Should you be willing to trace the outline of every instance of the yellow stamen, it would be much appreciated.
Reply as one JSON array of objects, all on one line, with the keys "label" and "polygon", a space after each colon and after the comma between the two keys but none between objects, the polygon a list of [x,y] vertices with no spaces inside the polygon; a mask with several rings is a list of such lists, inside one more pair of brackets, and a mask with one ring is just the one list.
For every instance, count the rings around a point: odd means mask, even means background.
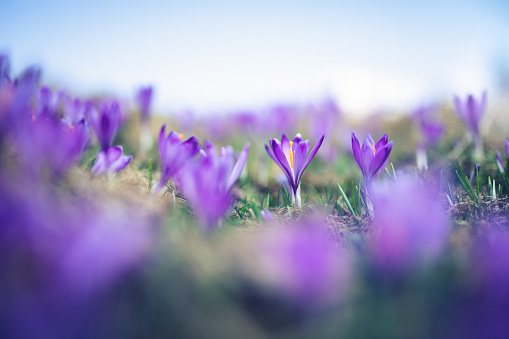
[{"label": "yellow stamen", "polygon": [[182,140],[184,136],[182,133],[178,135],[178,137],[181,141]]},{"label": "yellow stamen", "polygon": [[376,154],[376,150],[374,145],[371,146],[373,151],[374,155]]},{"label": "yellow stamen", "polygon": [[291,141],[289,142],[290,146],[289,155],[290,159],[290,163],[292,170],[293,168],[293,152],[292,148],[293,142]]},{"label": "yellow stamen", "polygon": [[73,125],[70,126],[70,130],[73,134],[75,131],[75,126]]}]

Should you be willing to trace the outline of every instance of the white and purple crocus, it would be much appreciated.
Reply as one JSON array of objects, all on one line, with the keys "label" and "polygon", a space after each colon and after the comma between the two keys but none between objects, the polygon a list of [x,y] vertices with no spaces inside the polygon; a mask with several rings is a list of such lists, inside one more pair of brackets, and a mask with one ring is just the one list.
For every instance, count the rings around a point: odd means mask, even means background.
[{"label": "white and purple crocus", "polygon": [[477,100],[473,95],[469,95],[463,102],[459,97],[455,96],[454,101],[457,115],[463,120],[463,122],[472,135],[475,147],[475,157],[482,159],[484,156],[483,145],[480,130],[480,125],[483,114],[484,115],[486,108],[486,92],[483,92],[481,99]]},{"label": "white and purple crocus", "polygon": [[94,112],[91,117],[91,124],[101,146],[101,149],[92,168],[92,174],[97,175],[103,175],[111,177],[116,173],[122,170],[128,165],[132,158],[132,156],[124,156],[122,146],[111,146],[115,137],[121,122],[121,114],[119,105],[117,101],[113,101],[110,105],[104,103],[101,108],[100,113]]},{"label": "white and purple crocus", "polygon": [[169,180],[176,177],[182,169],[200,150],[197,138],[193,136],[185,141],[182,141],[183,135],[172,131],[166,136],[166,124],[162,126],[159,136],[158,142],[161,164],[161,178],[154,192],[160,192]]},{"label": "white and purple crocus", "polygon": [[274,161],[283,171],[286,176],[292,190],[292,203],[296,204],[297,208],[301,206],[300,187],[300,180],[303,173],[319,149],[322,144],[324,139],[324,134],[308,155],[310,144],[309,140],[302,140],[302,136],[298,133],[292,141],[289,141],[287,137],[283,134],[280,142],[278,139],[269,139],[270,148],[266,143],[265,146],[266,150],[269,155]]},{"label": "white and purple crocus", "polygon": [[367,191],[369,189],[376,174],[385,164],[390,154],[394,141],[388,142],[388,135],[384,134],[376,144],[374,142],[370,134],[367,135],[362,145],[362,149],[357,137],[352,132],[352,148],[353,154],[365,180]]}]

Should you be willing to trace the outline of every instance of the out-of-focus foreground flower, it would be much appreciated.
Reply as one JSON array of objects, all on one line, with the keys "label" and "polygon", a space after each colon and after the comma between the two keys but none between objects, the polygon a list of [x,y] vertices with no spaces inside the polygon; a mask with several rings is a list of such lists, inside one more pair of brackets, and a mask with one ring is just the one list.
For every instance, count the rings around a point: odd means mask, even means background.
[{"label": "out-of-focus foreground flower", "polygon": [[181,172],[180,181],[183,192],[189,203],[195,211],[203,227],[207,230],[211,230],[224,215],[228,210],[232,201],[230,193],[231,189],[239,177],[247,161],[249,152],[249,143],[246,143],[243,149],[238,156],[236,164],[234,160],[233,148],[229,146],[222,148],[219,155],[211,142],[205,139],[204,148],[200,153],[200,157],[194,161],[191,161]]},{"label": "out-of-focus foreground flower", "polygon": [[408,268],[422,260],[431,260],[437,258],[441,252],[447,239],[449,231],[447,218],[438,198],[433,196],[414,178],[402,177],[397,182],[391,183],[386,186],[374,186],[372,190],[372,198],[375,210],[375,217],[374,234],[371,240],[371,245],[373,260],[386,269],[397,269]]}]

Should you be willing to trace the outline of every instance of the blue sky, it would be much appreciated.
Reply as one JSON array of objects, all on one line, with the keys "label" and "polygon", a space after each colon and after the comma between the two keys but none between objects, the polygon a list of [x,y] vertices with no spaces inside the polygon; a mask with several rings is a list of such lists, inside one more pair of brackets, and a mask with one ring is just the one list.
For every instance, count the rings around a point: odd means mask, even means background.
[{"label": "blue sky", "polygon": [[380,109],[405,109],[434,100],[446,100],[454,94],[479,93],[485,89],[495,94],[495,65],[509,62],[509,5],[502,0],[474,1],[317,1],[258,1],[254,2],[222,1],[145,1],[111,1],[104,4],[99,1],[12,1],[0,0],[0,49],[10,55],[14,73],[33,63],[41,64],[46,81],[63,85],[81,94],[112,92],[130,96],[139,85],[152,83],[156,88],[156,107],[163,112],[184,108],[194,108],[203,112],[246,107],[255,107],[280,100],[313,100],[328,95],[335,96],[345,110],[357,113]]}]

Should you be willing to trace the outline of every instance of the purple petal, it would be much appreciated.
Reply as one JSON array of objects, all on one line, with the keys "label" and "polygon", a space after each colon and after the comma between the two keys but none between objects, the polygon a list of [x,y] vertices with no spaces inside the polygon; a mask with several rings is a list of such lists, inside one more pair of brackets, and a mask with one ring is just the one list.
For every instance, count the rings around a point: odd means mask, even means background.
[{"label": "purple petal", "polygon": [[463,119],[464,119],[465,115],[465,110],[463,104],[461,100],[458,96],[454,96],[454,102],[456,109],[457,116],[458,116]]},{"label": "purple petal", "polygon": [[296,191],[297,187],[295,187],[294,177],[293,176],[292,171],[288,162],[279,145],[278,144],[276,139],[273,139],[271,143],[272,149],[274,153],[275,157],[278,161],[278,165],[279,165],[287,177],[292,188]]},{"label": "purple petal", "polygon": [[310,146],[309,140],[298,143],[294,143],[292,149],[293,147],[293,154],[294,170],[295,182],[298,187],[301,176],[304,170],[304,165],[306,161],[308,154]]},{"label": "purple petal", "polygon": [[111,164],[110,169],[113,173],[116,173],[124,169],[130,162],[132,158],[132,156],[127,156],[121,155],[115,162]]},{"label": "purple petal", "polygon": [[165,148],[165,144],[166,128],[166,124],[164,124],[161,129],[159,134],[158,145],[160,154],[164,154],[166,153]]},{"label": "purple petal", "polygon": [[[265,143],[264,144],[265,148],[267,152],[269,155],[278,166],[281,166],[279,162],[275,156],[271,148]],[[272,139],[269,139],[269,143],[271,143]]]},{"label": "purple petal", "polygon": [[244,167],[247,162],[249,153],[250,144],[246,143],[243,149],[239,155],[237,159],[237,161],[232,171],[227,183],[227,191],[231,190],[232,186],[233,186],[240,176]]},{"label": "purple petal", "polygon": [[110,147],[106,152],[107,159],[106,159],[108,164],[111,164],[117,160],[123,154],[123,150],[121,146],[116,146],[114,147]]},{"label": "purple petal", "polygon": [[101,175],[106,173],[106,151],[102,150],[101,150],[98,154],[91,170],[94,175]]},{"label": "purple petal", "polygon": [[505,143],[505,148],[508,159],[509,157],[509,142],[506,138]]},{"label": "purple petal", "polygon": [[369,176],[371,177],[375,175],[382,166],[387,160],[389,156],[392,149],[393,144],[393,140],[386,145],[386,146],[379,150],[377,150],[376,154],[373,159],[370,165],[369,170]]},{"label": "purple petal", "polygon": [[363,143],[361,151],[362,169],[365,169],[364,170],[363,174],[366,175],[369,170],[371,164],[375,155],[373,151],[373,148],[374,144],[372,141],[372,139],[369,134],[368,134]]},{"label": "purple petal", "polygon": [[361,151],[360,144],[354,133],[352,131],[352,137],[351,135],[352,143],[352,151],[355,159],[360,169],[364,176],[364,172],[361,155]]},{"label": "purple petal", "polygon": [[284,155],[288,163],[290,163],[290,144],[285,134],[283,134],[282,137],[281,144],[281,148]]},{"label": "purple petal", "polygon": [[217,175],[217,179],[219,183],[223,183],[222,190],[227,190],[228,184],[227,186],[228,179],[233,169],[235,163],[234,160],[234,154],[233,156],[234,151],[232,146],[229,146],[221,148],[219,159],[219,163]]},{"label": "purple petal", "polygon": [[299,176],[296,181],[300,181],[300,177],[309,164],[312,160],[321,146],[323,142],[324,138],[324,135],[322,135],[322,136],[318,142],[311,151],[301,171]]},{"label": "purple petal", "polygon": [[376,144],[375,146],[375,150],[377,150],[382,148],[387,145],[388,141],[388,133],[384,134]]}]

